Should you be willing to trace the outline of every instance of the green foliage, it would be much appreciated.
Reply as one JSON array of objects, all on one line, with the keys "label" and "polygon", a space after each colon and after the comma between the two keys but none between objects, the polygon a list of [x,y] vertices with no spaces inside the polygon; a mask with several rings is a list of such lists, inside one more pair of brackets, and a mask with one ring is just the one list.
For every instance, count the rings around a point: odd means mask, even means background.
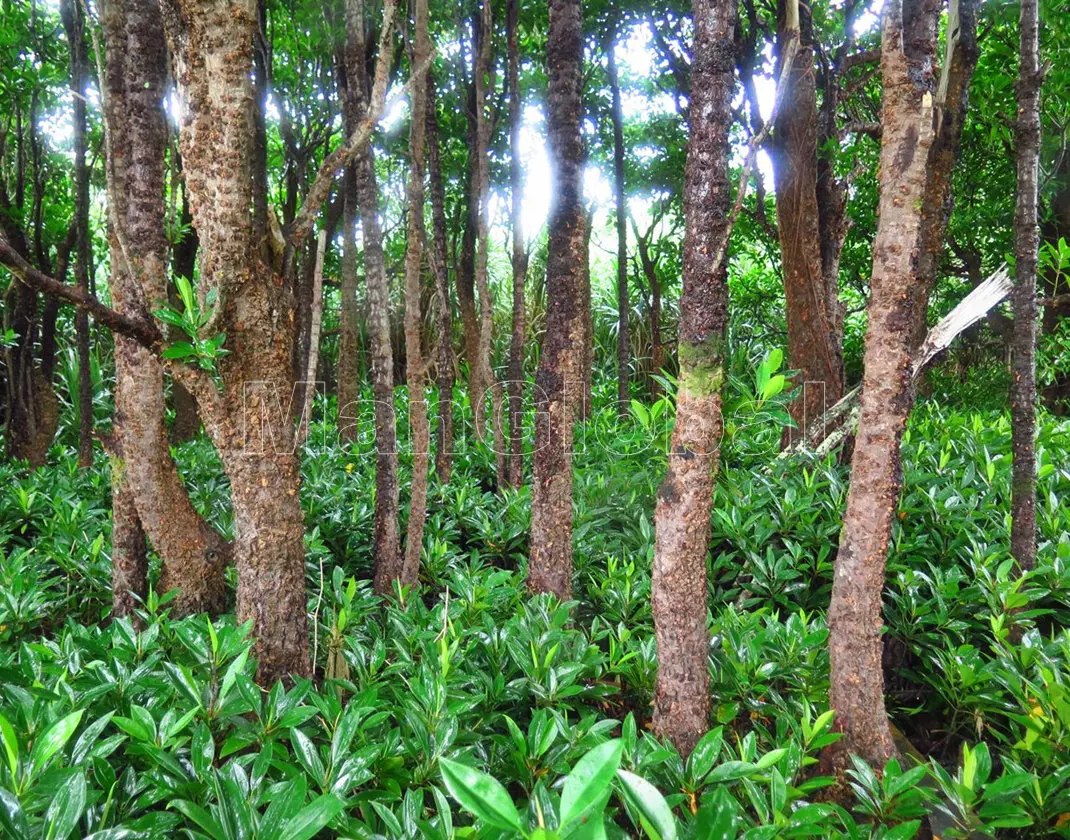
[{"label": "green foliage", "polygon": [[223,332],[202,339],[202,331],[214,321],[218,292],[214,287],[205,294],[203,307],[197,297],[189,279],[179,276],[175,280],[183,308],[181,311],[166,307],[156,310],[154,315],[164,323],[179,330],[187,336],[188,340],[174,342],[163,351],[163,358],[189,362],[205,370],[214,371],[218,360],[230,352],[222,347],[226,337]]}]

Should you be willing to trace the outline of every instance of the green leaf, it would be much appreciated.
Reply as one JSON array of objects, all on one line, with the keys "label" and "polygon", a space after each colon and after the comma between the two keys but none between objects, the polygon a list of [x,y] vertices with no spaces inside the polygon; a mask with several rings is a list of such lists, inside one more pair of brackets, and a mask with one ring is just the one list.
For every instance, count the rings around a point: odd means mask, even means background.
[{"label": "green leaf", "polygon": [[560,823],[562,827],[578,818],[600,801],[609,787],[620,764],[623,750],[623,740],[615,739],[594,747],[581,758],[564,781],[561,797],[560,810]]},{"label": "green leaf", "polygon": [[33,746],[30,757],[31,775],[36,775],[58,751],[62,749],[73,735],[79,724],[83,714],[83,710],[77,710],[56,722],[46,730]]},{"label": "green leaf", "polygon": [[179,341],[167,347],[161,354],[162,358],[167,359],[182,359],[192,357],[196,355],[196,350],[192,343],[183,341]]},{"label": "green leaf", "polygon": [[638,816],[642,828],[651,840],[675,840],[677,835],[675,819],[664,797],[651,783],[641,777],[619,768],[617,775],[621,782],[623,798]]},{"label": "green leaf", "polygon": [[83,772],[77,772],[59,789],[49,806],[45,816],[46,834],[47,840],[65,840],[76,827],[86,805],[86,784]]},{"label": "green leaf", "polygon": [[13,782],[17,778],[19,748],[18,742],[12,726],[1,714],[0,717],[0,740],[3,744]]},{"label": "green leaf", "polygon": [[344,804],[339,798],[332,794],[326,794],[319,797],[300,811],[293,817],[285,822],[282,827],[281,836],[287,840],[309,840],[323,828],[343,810]]},{"label": "green leaf", "polygon": [[786,384],[786,377],[782,374],[777,374],[769,379],[765,384],[762,393],[762,399],[767,400],[779,394],[783,391]]},{"label": "green leaf", "polygon": [[524,834],[524,827],[519,814],[508,793],[500,783],[489,775],[457,762],[442,758],[439,763],[443,780],[450,793],[464,809],[492,827],[512,830]]},{"label": "green leaf", "polygon": [[206,832],[215,840],[227,840],[227,835],[217,821],[207,810],[196,804],[186,800],[175,799],[167,806],[178,811]]}]

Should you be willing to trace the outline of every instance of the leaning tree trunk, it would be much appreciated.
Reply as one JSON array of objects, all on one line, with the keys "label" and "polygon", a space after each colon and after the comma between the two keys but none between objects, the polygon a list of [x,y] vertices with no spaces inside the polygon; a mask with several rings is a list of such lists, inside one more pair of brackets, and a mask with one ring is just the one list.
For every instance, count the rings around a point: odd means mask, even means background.
[{"label": "leaning tree trunk", "polygon": [[[170,453],[166,427],[162,366],[153,354],[131,338],[115,336],[115,430],[112,463],[114,521],[113,526],[113,575],[114,609],[119,615],[133,608],[129,594],[146,594],[144,539],[146,535],[163,562],[158,591],[179,590],[170,610],[178,616],[203,611],[219,615],[226,607],[224,571],[231,549],[194,509]],[[108,191],[111,217],[110,238],[112,276],[110,286],[117,311],[148,321],[147,305],[167,300],[167,243],[164,232],[164,158],[166,146],[166,119],[162,105],[166,82],[167,54],[156,0],[110,0],[102,7],[108,59],[105,74],[105,119],[108,142]]]},{"label": "leaning tree trunk", "polygon": [[844,736],[833,756],[839,766],[852,753],[879,767],[896,753],[884,703],[881,652],[881,605],[885,563],[901,486],[900,443],[913,400],[912,358],[916,343],[913,334],[921,303],[917,265],[925,247],[922,208],[934,136],[933,67],[938,15],[938,4],[889,0],[885,7],[881,60],[883,92],[879,219],[875,241],[859,421],[844,523],[836,563],[829,616],[830,702]]},{"label": "leaning tree trunk", "polygon": [[1039,112],[1042,75],[1039,63],[1038,33],[1039,25],[1037,0],[1022,0],[1020,8],[1020,58],[1016,136],[1017,154],[1017,194],[1015,220],[1015,249],[1016,285],[1013,293],[1014,329],[1012,340],[1012,378],[1011,395],[1013,463],[1011,551],[1021,571],[1033,569],[1037,548],[1036,525],[1036,485],[1035,468],[1036,404],[1035,351],[1037,324],[1036,276],[1039,240],[1037,222],[1038,167],[1041,134]]},{"label": "leaning tree trunk", "polygon": [[[374,536],[374,584],[377,592],[388,595],[392,590],[394,581],[400,579],[402,560],[398,520],[399,500],[393,359],[390,329],[390,295],[379,217],[379,200],[373,148],[370,143],[362,147],[355,160],[357,198],[361,216],[365,272],[367,287],[368,325],[374,402],[376,458],[376,490]],[[352,111],[361,121],[368,111],[363,5],[359,0],[346,0],[346,49],[347,93]]]},{"label": "leaning tree trunk", "polygon": [[509,441],[508,484],[519,488],[523,483],[523,409],[526,320],[525,291],[528,257],[522,221],[523,197],[523,167],[520,155],[520,142],[522,107],[519,80],[519,52],[517,34],[519,0],[509,0],[507,7],[507,27],[510,151],[510,186],[512,242],[512,328],[508,372]]},{"label": "leaning tree trunk", "polygon": [[625,155],[622,106],[618,70],[615,56],[617,41],[615,31],[607,49],[607,69],[611,93],[611,114],[613,130],[614,185],[617,243],[617,264],[616,269],[618,321],[617,348],[617,408],[619,416],[626,417],[630,409],[629,375],[630,355],[629,319],[630,313],[627,256],[627,214],[625,184]]},{"label": "leaning tree trunk", "polygon": [[[787,55],[787,45],[798,37],[799,43],[790,67],[779,75],[784,97],[777,113],[772,145],[777,217],[785,298],[790,367],[800,371],[794,383],[802,388],[799,396],[790,405],[791,416],[801,430],[843,396],[842,326],[843,316],[838,297],[837,271],[826,272],[823,262],[823,241],[839,234],[828,228],[828,221],[819,204],[818,184],[819,154],[813,35],[809,9],[803,3],[781,3],[778,49],[782,57]],[[790,434],[785,434],[785,443],[790,442]]]},{"label": "leaning tree trunk", "polygon": [[426,398],[426,367],[421,346],[421,269],[425,237],[424,212],[425,190],[424,186],[427,97],[426,65],[431,53],[427,0],[416,0],[414,17],[415,33],[412,52],[413,73],[411,79],[410,166],[408,188],[408,235],[405,259],[405,332],[406,366],[411,434],[412,471],[409,514],[404,559],[397,582],[403,586],[416,585],[419,574],[427,507],[430,437]]},{"label": "leaning tree trunk", "polygon": [[[75,249],[75,276],[77,285],[85,292],[89,292],[89,267],[92,245],[89,232],[89,172],[86,158],[88,145],[85,91],[88,75],[84,8],[77,0],[65,0],[61,5],[61,14],[70,50],[70,67],[71,87],[77,93],[73,98],[73,130],[75,195],[74,199]],[[93,460],[93,400],[90,361],[90,325],[87,311],[79,309],[75,317],[76,340],[78,363],[79,445],[79,465],[83,468],[91,467]]]},{"label": "leaning tree trunk", "polygon": [[535,385],[537,413],[536,417],[531,536],[528,585],[534,592],[550,592],[563,600],[571,597],[572,557],[572,452],[575,400],[568,398],[575,382],[584,330],[582,302],[586,259],[586,219],[582,203],[582,172],[584,150],[580,127],[582,116],[582,16],[580,0],[551,0],[547,55],[549,80],[547,123],[554,182],[554,203],[549,221],[546,278],[547,304],[546,327]]},{"label": "leaning tree trunk", "polygon": [[724,376],[724,334],[727,322],[728,293],[725,264],[714,256],[722,253],[729,234],[728,138],[733,94],[735,3],[731,0],[694,0],[693,12],[695,30],[691,79],[690,128],[684,190],[685,230],[683,248],[683,284],[680,311],[677,411],[667,475],[659,491],[655,511],[655,551],[652,584],[652,603],[656,634],[658,666],[654,716],[655,730],[674,744],[681,755],[688,755],[708,727],[708,652],[706,559],[721,428],[721,387]]},{"label": "leaning tree trunk", "polygon": [[440,484],[448,483],[452,469],[453,443],[453,401],[454,379],[452,340],[452,310],[448,277],[448,254],[445,211],[445,191],[442,176],[439,143],[435,83],[430,68],[427,77],[427,130],[428,164],[431,199],[433,240],[430,257],[435,283],[437,305],[435,310],[437,331],[436,348],[436,380],[438,391],[438,425],[436,435],[435,471]]}]

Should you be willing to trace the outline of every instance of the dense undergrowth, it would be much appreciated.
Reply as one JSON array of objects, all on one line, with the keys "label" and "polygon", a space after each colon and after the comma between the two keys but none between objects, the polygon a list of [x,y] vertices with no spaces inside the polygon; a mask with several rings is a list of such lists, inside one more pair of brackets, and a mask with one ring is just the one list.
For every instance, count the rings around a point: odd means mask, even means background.
[{"label": "dense undergrowth", "polygon": [[[339,446],[314,444],[305,461],[309,593],[318,681],[263,692],[254,686],[245,633],[230,620],[168,619],[166,599],[150,598],[139,633],[128,621],[109,623],[109,475],[106,461],[81,474],[69,452],[32,475],[12,464],[0,467],[0,832],[19,838],[184,836],[230,838],[515,836],[513,803],[524,833],[548,837],[565,815],[562,836],[913,837],[929,812],[941,836],[1070,836],[1070,632],[1070,467],[1054,455],[1070,448],[1070,423],[1045,419],[1040,440],[1038,571],[1016,582],[1008,555],[1009,423],[1000,412],[956,412],[929,401],[916,410],[904,447],[905,488],[888,569],[886,659],[889,705],[902,736],[903,761],[879,776],[860,763],[852,774],[855,802],[830,797],[819,758],[831,735],[824,617],[846,490],[847,469],[835,462],[776,458],[776,424],[760,425],[762,411],[732,407],[712,524],[710,665],[716,727],[686,763],[648,732],[656,663],[649,601],[653,498],[663,469],[664,409],[638,409],[624,422],[607,409],[586,423],[576,462],[576,602],[560,605],[523,589],[529,491],[491,493],[492,458],[479,446],[462,446],[449,487],[432,487],[421,589],[384,604],[369,591],[374,461]],[[177,451],[196,503],[224,529],[229,528],[225,483],[209,445],[198,440]],[[501,788],[450,760],[499,779]]]}]

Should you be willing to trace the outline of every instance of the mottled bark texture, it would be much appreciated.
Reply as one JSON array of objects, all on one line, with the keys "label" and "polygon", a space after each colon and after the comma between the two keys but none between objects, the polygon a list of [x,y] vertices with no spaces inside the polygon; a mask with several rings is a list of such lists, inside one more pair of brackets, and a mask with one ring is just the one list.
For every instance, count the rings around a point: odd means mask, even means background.
[{"label": "mottled bark texture", "polygon": [[721,429],[721,388],[724,375],[723,345],[728,303],[726,269],[719,255],[729,234],[728,140],[734,84],[735,51],[733,37],[737,11],[733,0],[694,0],[693,13],[695,30],[691,74],[690,128],[684,186],[683,285],[680,304],[679,351],[680,367],[676,416],[666,477],[658,493],[655,511],[655,551],[652,582],[652,599],[658,663],[654,716],[655,732],[672,742],[683,756],[689,754],[708,726],[709,699],[706,559]]},{"label": "mottled bark texture", "polygon": [[253,45],[258,23],[255,0],[165,0],[162,4],[167,39],[175,59],[176,81],[183,100],[180,141],[192,216],[201,244],[201,284],[218,292],[218,328],[226,333],[230,354],[219,362],[222,392],[207,378],[187,372],[208,431],[219,452],[231,485],[236,537],[234,551],[238,572],[237,619],[253,622],[259,682],[268,685],[277,679],[309,675],[304,556],[304,529],[294,423],[284,403],[291,390],[293,340],[292,285],[284,279],[280,256],[271,249],[262,205],[254,200],[256,113],[252,76]]},{"label": "mottled bark texture", "polygon": [[617,347],[617,408],[620,418],[628,416],[630,409],[629,374],[631,361],[629,323],[630,312],[628,278],[627,234],[627,213],[625,183],[625,154],[622,105],[618,70],[615,53],[617,42],[615,30],[607,48],[607,71],[611,95],[611,116],[613,132],[614,191],[616,218],[617,250],[616,276],[618,320]]},{"label": "mottled bark texture", "polygon": [[582,17],[580,0],[550,0],[547,52],[548,85],[547,126],[554,182],[554,200],[549,219],[546,279],[547,301],[546,326],[535,383],[536,417],[531,536],[528,585],[533,592],[550,592],[563,600],[572,597],[572,453],[575,405],[565,392],[576,379],[583,332],[582,294],[586,267],[586,220],[582,203],[582,170],[584,150],[580,127],[582,118]]},{"label": "mottled bark texture", "polygon": [[435,285],[436,357],[436,382],[438,390],[438,424],[436,432],[435,472],[441,485],[448,482],[452,471],[453,445],[454,436],[453,425],[454,361],[452,343],[452,310],[448,274],[448,252],[445,210],[445,191],[441,167],[436,100],[436,88],[432,73],[429,69],[427,80],[427,152],[431,201],[433,241],[429,253]]},{"label": "mottled bark texture", "polygon": [[[365,144],[355,158],[356,194],[361,220],[365,277],[367,286],[368,329],[374,402],[376,461],[376,489],[374,535],[374,583],[377,593],[386,594],[392,592],[393,581],[400,578],[402,560],[398,519],[399,503],[396,419],[393,401],[394,380],[393,357],[390,330],[390,298],[379,214],[379,198],[372,144]],[[369,84],[366,71],[363,8],[362,0],[346,0],[346,62],[348,107],[359,121],[367,113]]]},{"label": "mottled bark texture", "polygon": [[508,372],[509,441],[508,446],[508,484],[514,487],[522,486],[524,467],[523,444],[523,411],[526,320],[525,291],[528,256],[522,221],[523,201],[523,165],[520,153],[520,138],[523,102],[521,98],[519,80],[519,51],[517,35],[519,0],[509,0],[507,7],[506,30],[507,34],[510,147],[510,181],[512,245],[511,257],[512,277],[512,326]]},{"label": "mottled bark texture", "polygon": [[883,91],[879,218],[875,242],[860,411],[845,518],[835,568],[829,617],[830,641],[830,702],[844,737],[832,754],[839,770],[846,766],[846,755],[856,754],[878,768],[896,753],[884,704],[881,629],[881,605],[885,563],[901,486],[900,442],[914,397],[912,373],[913,333],[924,298],[919,293],[918,265],[925,247],[922,207],[934,138],[934,61],[939,3],[934,0],[890,0],[885,7],[881,60]]},{"label": "mottled bark texture", "polygon": [[[74,265],[76,283],[83,292],[88,293],[90,288],[89,277],[92,245],[89,228],[89,171],[87,163],[88,142],[85,92],[88,79],[88,60],[85,36],[85,15],[83,5],[76,0],[63,0],[60,8],[63,25],[70,48],[70,84],[76,94],[73,98],[74,194],[75,258]],[[78,458],[80,468],[89,468],[93,461],[93,401],[90,359],[90,328],[88,311],[79,308],[75,316],[76,343],[78,360],[78,385],[79,431]]]},{"label": "mottled bark texture", "polygon": [[[813,30],[808,6],[781,2],[777,41],[782,63],[789,40],[800,39],[790,68],[778,68],[783,100],[778,110],[770,149],[774,172],[777,218],[785,296],[789,365],[799,372],[794,384],[803,389],[790,406],[790,413],[801,431],[843,396],[843,311],[838,298],[838,266],[842,236],[841,213],[819,203],[819,128],[816,93]],[[789,20],[788,9],[797,5],[799,20]]]},{"label": "mottled bark texture", "polygon": [[[113,582],[115,610],[129,611],[129,591],[141,596],[145,593],[144,541],[146,535],[163,562],[158,591],[179,590],[170,608],[176,616],[199,612],[220,613],[226,608],[224,569],[231,551],[222,538],[196,512],[171,457],[165,421],[163,370],[155,354],[131,338],[115,335],[115,366],[116,370],[113,471]],[[164,231],[164,156],[166,145],[166,122],[162,104],[166,81],[167,59],[158,3],[153,0],[109,0],[102,8],[107,51],[105,113],[109,155],[107,171],[110,209],[111,291],[116,310],[131,317],[148,320],[149,309],[167,301],[167,244]]]},{"label": "mottled bark texture", "polygon": [[426,234],[424,220],[425,184],[425,151],[427,120],[427,104],[426,65],[431,49],[428,27],[428,0],[414,0],[414,34],[411,60],[413,69],[410,99],[411,110],[409,158],[410,162],[407,190],[408,208],[408,234],[405,258],[405,327],[406,371],[408,391],[412,474],[410,488],[410,504],[404,558],[397,582],[404,586],[417,584],[420,569],[427,504],[428,477],[430,456],[430,435],[426,396],[427,367],[421,345],[421,268]]},{"label": "mottled bark texture", "polygon": [[1037,325],[1037,266],[1039,239],[1037,217],[1039,153],[1040,149],[1040,92],[1042,77],[1039,62],[1039,25],[1037,0],[1022,0],[1020,7],[1020,63],[1017,89],[1018,107],[1016,130],[1017,162],[1017,191],[1015,221],[1015,250],[1016,284],[1013,292],[1014,328],[1012,339],[1012,372],[1011,397],[1013,462],[1011,551],[1021,571],[1033,569],[1037,547],[1036,524],[1036,392],[1035,353]]}]

